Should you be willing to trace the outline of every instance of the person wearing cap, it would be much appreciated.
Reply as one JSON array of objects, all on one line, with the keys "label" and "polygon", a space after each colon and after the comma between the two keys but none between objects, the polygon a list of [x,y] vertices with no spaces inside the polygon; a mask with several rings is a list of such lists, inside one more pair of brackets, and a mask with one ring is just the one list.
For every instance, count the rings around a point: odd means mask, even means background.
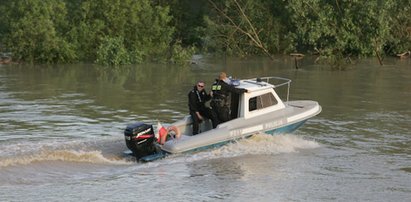
[{"label": "person wearing cap", "polygon": [[199,124],[206,118],[210,119],[212,123],[213,128],[217,127],[218,122],[217,118],[214,112],[210,108],[205,105],[205,103],[211,99],[211,97],[205,90],[205,84],[203,81],[199,81],[194,87],[188,94],[188,104],[191,117],[193,121],[193,135],[195,135],[199,133]]},{"label": "person wearing cap", "polygon": [[231,81],[227,76],[225,72],[221,72],[219,75],[218,79],[216,79],[212,86],[212,99],[210,104],[213,110],[217,115],[218,121],[219,124],[230,120],[230,116],[231,116],[230,112],[231,98],[231,93],[234,93],[241,94],[245,92],[249,92],[245,89],[239,88],[237,88],[232,85],[231,86]]}]

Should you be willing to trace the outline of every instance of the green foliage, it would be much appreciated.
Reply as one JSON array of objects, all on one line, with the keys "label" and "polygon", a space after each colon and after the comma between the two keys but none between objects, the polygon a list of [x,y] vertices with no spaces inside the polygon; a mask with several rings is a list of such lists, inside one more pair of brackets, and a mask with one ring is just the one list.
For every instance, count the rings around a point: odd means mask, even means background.
[{"label": "green foliage", "polygon": [[253,28],[247,24],[247,20],[239,10],[235,2],[238,3],[251,23],[257,31],[259,38],[270,53],[299,52],[318,52],[322,58],[333,57],[330,61],[334,61],[349,57],[356,57],[371,56],[384,53],[392,54],[401,50],[405,51],[410,49],[411,39],[411,32],[406,30],[411,30],[411,0],[396,1],[392,0],[362,1],[356,0],[352,1],[342,0],[331,1],[323,0],[308,0],[304,1],[296,0],[285,1],[281,0],[266,1],[236,0],[209,0],[211,5],[215,5],[204,19],[207,24],[207,33],[203,39],[209,51],[222,51],[228,54],[242,55],[257,54],[261,52],[248,35]]},{"label": "green foliage", "polygon": [[0,17],[2,20],[0,25],[1,29],[0,35],[2,42],[8,51],[12,51],[14,59],[34,63],[64,63],[73,61],[76,56],[73,47],[64,37],[58,28],[63,28],[66,26],[65,21],[66,11],[65,4],[60,1],[54,0],[33,0],[31,1],[3,1],[0,7],[1,12]]},{"label": "green foliage", "polygon": [[123,38],[121,37],[114,38],[106,37],[101,44],[97,52],[97,58],[96,63],[104,65],[113,66],[123,65],[126,64],[130,64],[130,61],[128,53],[123,43]]},{"label": "green foliage", "polygon": [[181,41],[179,41],[173,45],[171,52],[171,61],[178,64],[188,64],[188,60],[193,56],[195,52],[195,48],[193,46],[190,48],[183,48],[181,44]]},{"label": "green foliage", "polygon": [[[15,59],[23,61],[41,63],[70,62],[78,59],[82,61],[98,61],[102,63],[114,65],[128,63],[137,63],[147,61],[166,61],[170,49],[173,45],[173,35],[175,28],[169,24],[172,18],[169,14],[169,7],[155,5],[149,0],[70,0],[62,1],[54,0],[18,1],[14,2],[6,1],[0,5],[0,17],[7,20],[0,22],[0,36],[5,48],[13,53]],[[116,53],[113,51],[121,51]]]},{"label": "green foliage", "polygon": [[407,51],[411,51],[411,0],[398,0],[400,1],[395,1],[395,3],[388,12],[396,15],[392,15],[391,20],[389,23],[391,27],[390,29],[389,38],[384,48],[386,53],[393,55],[400,53],[406,52]]},{"label": "green foliage", "polygon": [[291,20],[293,27],[290,36],[294,43],[295,51],[311,51],[318,50],[321,55],[328,56],[332,56],[340,53],[345,56],[370,56],[382,49],[389,37],[391,17],[391,9],[396,2],[390,1],[343,1],[309,0],[305,1],[289,0],[286,8],[292,13]]},{"label": "green foliage", "polygon": [[[269,0],[259,1],[248,0],[238,1],[240,8],[238,6],[235,1],[228,0],[224,1],[211,1],[211,5],[215,5],[212,11],[204,19],[207,25],[207,33],[204,37],[205,45],[208,51],[222,51],[230,55],[244,56],[249,55],[261,54],[261,48],[256,46],[255,42],[247,35],[252,33],[253,29],[258,33],[258,38],[262,41],[264,46],[272,53],[277,53],[283,45],[281,42],[282,40],[281,33],[284,28],[281,23],[279,18],[272,14],[272,11],[276,9],[276,4]],[[246,14],[242,15],[242,10]]]},{"label": "green foliage", "polygon": [[197,49],[203,52],[220,53],[240,56],[283,53],[296,51],[306,53],[317,52],[323,58],[334,63],[349,57],[360,57],[386,54],[391,55],[411,50],[411,0],[378,0],[372,1],[350,0],[287,0],[200,0],[196,1],[184,0],[53,0],[10,1],[0,0],[0,52],[12,52],[14,60],[33,63],[66,63],[78,61],[88,62],[92,61],[107,65],[132,64],[146,62],[162,62],[185,63]]},{"label": "green foliage", "polygon": [[160,4],[166,6],[170,7],[170,14],[172,17],[171,23],[175,28],[174,39],[177,41],[181,41],[181,47],[187,47],[194,46],[198,48],[202,48],[202,38],[205,34],[204,30],[205,24],[203,17],[209,10],[207,0],[198,0],[194,1],[190,0],[162,0]]},{"label": "green foliage", "polygon": [[106,36],[115,37],[123,37],[124,41],[124,47],[133,63],[149,60],[160,60],[166,52],[172,40],[172,36],[174,29],[168,24],[172,18],[168,14],[168,8],[151,5],[149,0],[142,0],[138,1],[130,0],[85,0],[80,4],[81,12],[79,17],[71,23],[80,25],[73,26],[72,37],[78,47],[79,51],[83,51],[82,55],[87,59],[93,59],[97,57],[96,54]]}]

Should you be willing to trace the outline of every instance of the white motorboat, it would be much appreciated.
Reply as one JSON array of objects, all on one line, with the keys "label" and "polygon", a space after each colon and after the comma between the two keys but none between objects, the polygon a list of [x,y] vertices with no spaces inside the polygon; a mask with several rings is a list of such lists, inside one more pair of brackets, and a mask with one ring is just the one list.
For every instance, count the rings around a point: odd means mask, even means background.
[{"label": "white motorboat", "polygon": [[[250,79],[236,80],[234,85],[238,88],[242,88],[247,89],[248,93],[236,94],[231,93],[231,120],[220,124],[214,130],[210,120],[203,121],[200,125],[200,133],[196,135],[192,135],[192,121],[189,115],[178,121],[170,125],[172,130],[170,136],[164,144],[160,144],[156,143],[156,136],[153,126],[141,122],[129,125],[124,132],[127,146],[131,150],[132,154],[142,161],[152,161],[170,154],[183,153],[222,145],[235,140],[248,137],[263,132],[269,134],[288,133],[292,132],[304,124],[308,119],[313,117],[320,113],[322,109],[318,102],[309,100],[305,100],[289,101],[289,93],[291,80],[279,77],[264,77]],[[284,91],[284,100],[282,100],[276,91],[279,87],[286,88]]]}]

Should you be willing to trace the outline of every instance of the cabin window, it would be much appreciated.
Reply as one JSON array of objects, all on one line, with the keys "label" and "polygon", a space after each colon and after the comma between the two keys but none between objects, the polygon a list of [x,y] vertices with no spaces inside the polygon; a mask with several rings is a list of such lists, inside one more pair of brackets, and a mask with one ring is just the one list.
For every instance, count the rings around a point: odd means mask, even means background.
[{"label": "cabin window", "polygon": [[249,111],[252,111],[262,109],[271,106],[275,105],[278,103],[273,94],[271,93],[267,93],[262,95],[254,97],[249,99]]}]

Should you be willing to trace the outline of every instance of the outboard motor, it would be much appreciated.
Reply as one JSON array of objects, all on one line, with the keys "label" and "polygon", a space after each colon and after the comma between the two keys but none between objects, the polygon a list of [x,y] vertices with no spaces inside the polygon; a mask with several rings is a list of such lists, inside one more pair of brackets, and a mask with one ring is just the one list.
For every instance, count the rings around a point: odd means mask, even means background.
[{"label": "outboard motor", "polygon": [[125,139],[127,147],[132,151],[134,156],[138,159],[144,156],[149,155],[155,153],[156,149],[155,144],[155,136],[154,131],[152,125],[147,124],[140,122],[138,122],[127,126],[124,132]]}]

